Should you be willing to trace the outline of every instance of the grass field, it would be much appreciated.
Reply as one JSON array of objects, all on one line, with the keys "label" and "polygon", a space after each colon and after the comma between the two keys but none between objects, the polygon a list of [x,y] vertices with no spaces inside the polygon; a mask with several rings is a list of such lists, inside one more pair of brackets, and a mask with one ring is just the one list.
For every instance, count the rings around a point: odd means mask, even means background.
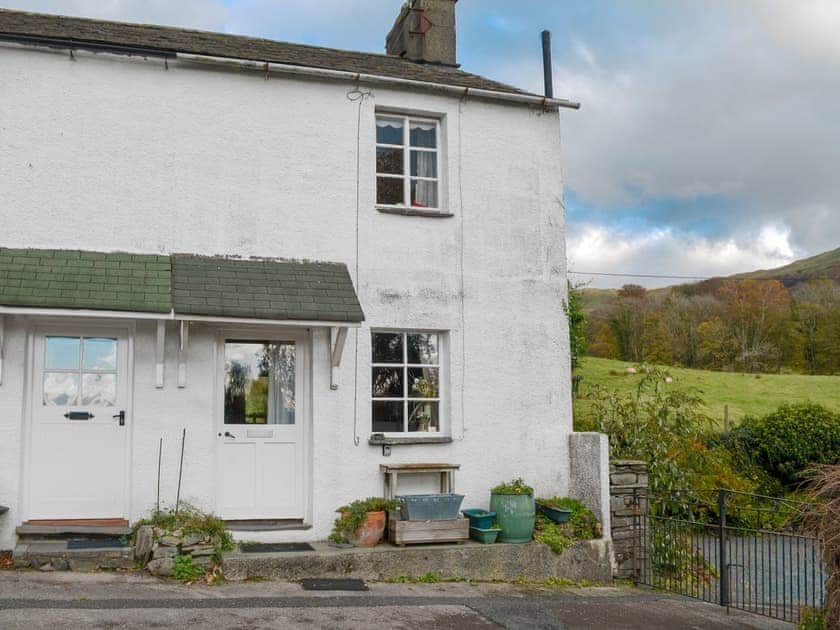
[{"label": "grass field", "polygon": [[[745,415],[761,415],[774,410],[781,404],[787,402],[814,402],[840,412],[840,376],[812,376],[793,374],[783,374],[761,375],[676,368],[663,368],[673,379],[673,384],[668,386],[693,391],[706,401],[706,412],[723,426],[724,406],[728,404],[730,422],[735,423]],[[592,413],[585,397],[593,386],[600,385],[610,389],[625,392],[632,392],[638,385],[641,375],[628,375],[612,376],[609,371],[622,371],[633,364],[613,360],[585,357],[579,370],[583,378],[575,405],[575,414],[579,417],[586,417]]]}]

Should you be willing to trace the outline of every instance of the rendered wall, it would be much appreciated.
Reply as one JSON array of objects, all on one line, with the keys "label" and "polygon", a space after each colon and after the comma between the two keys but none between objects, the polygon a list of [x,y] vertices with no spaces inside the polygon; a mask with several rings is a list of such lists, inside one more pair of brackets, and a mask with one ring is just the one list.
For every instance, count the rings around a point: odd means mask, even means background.
[{"label": "rendered wall", "polygon": [[[0,246],[86,249],[148,253],[182,252],[327,260],[349,265],[367,320],[358,333],[357,426],[354,436],[354,379],[357,334],[350,330],[336,392],[329,389],[328,331],[312,330],[311,531],[283,534],[283,539],[325,537],[337,507],[351,499],[381,493],[380,462],[438,461],[461,463],[455,489],[466,494],[465,506],[487,506],[490,485],[521,475],[542,494],[562,494],[568,490],[571,421],[568,338],[562,307],[566,286],[558,114],[517,106],[378,88],[361,105],[361,126],[357,133],[358,104],[346,98],[353,85],[264,76],[169,63],[78,53],[74,62],[65,53],[0,47],[0,73],[5,83],[0,150]],[[154,323],[137,322],[132,467],[132,518],[142,516],[154,502],[158,439],[164,437],[163,496],[173,500],[181,428],[187,428],[184,494],[211,510],[214,502],[216,425],[213,416],[215,330],[205,325],[191,329],[188,387],[175,387],[175,325],[168,329],[166,388],[154,389]],[[389,459],[366,441],[370,433],[370,327],[448,330],[444,380],[446,421],[452,444],[395,447]],[[452,218],[390,216],[375,211],[375,108],[389,108],[443,117],[443,200]],[[24,319],[9,317],[7,357],[0,393],[0,501],[14,509],[0,520],[0,549],[11,545],[13,528],[24,517],[19,511],[24,360]],[[356,177],[357,142],[360,178]]]}]

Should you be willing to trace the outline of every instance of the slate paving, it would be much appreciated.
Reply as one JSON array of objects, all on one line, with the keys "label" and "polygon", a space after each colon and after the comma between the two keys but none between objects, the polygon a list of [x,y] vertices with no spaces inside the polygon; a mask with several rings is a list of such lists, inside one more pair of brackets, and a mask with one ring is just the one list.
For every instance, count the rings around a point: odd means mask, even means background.
[{"label": "slate paving", "polygon": [[447,583],[443,584],[371,584],[368,592],[304,591],[298,583],[278,582],[224,583],[218,586],[190,585],[129,573],[44,573],[28,571],[0,571],[0,628],[137,628],[183,626],[210,628],[349,628],[372,627],[403,628],[456,628],[463,630],[490,628],[599,628],[657,629],[662,628],[759,629],[792,628],[787,624],[744,613],[727,614],[720,606],[630,587],[556,588],[502,584]]}]

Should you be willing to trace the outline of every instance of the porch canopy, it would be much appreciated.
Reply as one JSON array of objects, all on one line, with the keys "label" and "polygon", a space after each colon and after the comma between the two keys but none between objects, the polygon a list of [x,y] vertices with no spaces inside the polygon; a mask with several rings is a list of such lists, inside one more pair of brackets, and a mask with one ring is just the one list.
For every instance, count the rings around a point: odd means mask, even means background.
[{"label": "porch canopy", "polygon": [[[330,327],[332,367],[338,367],[348,327],[358,327],[365,318],[346,265],[340,263],[208,256],[188,254],[157,255],[69,250],[0,248],[0,376],[2,380],[3,316],[7,314],[149,319],[158,319],[158,386],[163,387],[163,345],[166,320],[180,321],[181,353],[186,351],[188,322],[194,321]],[[185,363],[179,360],[179,386],[186,383],[180,367]]]}]

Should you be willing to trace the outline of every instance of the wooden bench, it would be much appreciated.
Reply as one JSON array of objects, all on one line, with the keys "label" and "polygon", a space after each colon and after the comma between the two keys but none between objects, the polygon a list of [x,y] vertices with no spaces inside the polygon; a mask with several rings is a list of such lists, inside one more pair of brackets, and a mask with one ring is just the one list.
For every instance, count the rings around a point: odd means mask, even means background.
[{"label": "wooden bench", "polygon": [[434,463],[418,463],[414,464],[380,464],[380,470],[384,476],[384,498],[392,499],[397,496],[399,474],[423,474],[438,473],[440,477],[440,493],[454,493],[454,474],[456,470],[460,469],[460,465],[456,464]]},{"label": "wooden bench", "polygon": [[[390,512],[388,522],[388,538],[391,543],[401,546],[408,544],[450,542],[460,543],[469,538],[469,521],[462,517],[444,520],[413,521],[401,520],[395,512]],[[392,499],[398,496],[398,483],[400,475],[411,474],[439,474],[439,488],[441,493],[454,493],[454,474],[461,466],[457,464],[433,463],[416,463],[414,464],[380,464],[380,470],[384,476],[384,495],[386,499]]]}]

